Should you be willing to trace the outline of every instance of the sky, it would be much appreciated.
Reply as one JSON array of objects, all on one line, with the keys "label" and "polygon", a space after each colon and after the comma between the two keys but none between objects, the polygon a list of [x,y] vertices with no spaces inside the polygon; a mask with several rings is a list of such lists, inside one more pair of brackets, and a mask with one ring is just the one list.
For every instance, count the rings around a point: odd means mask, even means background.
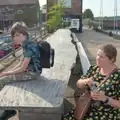
[{"label": "sky", "polygon": [[[85,9],[89,9],[87,8],[91,9],[95,17],[99,17],[100,15],[100,2],[101,0],[89,0],[83,0],[83,12]],[[103,1],[103,16],[114,16],[114,1],[116,0],[103,0],[101,1]],[[119,17],[120,15],[120,0],[117,0],[117,4],[118,10],[117,10]]]},{"label": "sky", "polygon": [[39,0],[40,6],[44,5],[45,3],[46,5],[46,1],[48,0]]},{"label": "sky", "polygon": [[[91,9],[95,17],[99,17],[100,15],[100,2],[101,0],[89,0],[83,0],[83,12],[85,9],[89,9],[87,8]],[[103,0],[101,1],[103,1],[103,16],[114,16],[114,1],[116,0]],[[120,0],[117,0],[117,2],[118,12],[117,10],[119,17],[120,15]],[[42,5],[46,4],[46,0],[39,0],[40,4],[41,7]]]}]

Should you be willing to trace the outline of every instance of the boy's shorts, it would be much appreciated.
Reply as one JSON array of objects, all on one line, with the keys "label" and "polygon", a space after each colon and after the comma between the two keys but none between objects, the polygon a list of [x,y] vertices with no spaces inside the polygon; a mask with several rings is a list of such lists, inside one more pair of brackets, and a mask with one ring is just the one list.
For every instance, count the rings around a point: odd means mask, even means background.
[{"label": "boy's shorts", "polygon": [[35,80],[39,78],[40,74],[36,73],[29,72],[25,72],[23,73],[22,73],[14,75],[5,76],[0,78],[0,90],[7,84],[14,82],[17,82],[31,80]]}]

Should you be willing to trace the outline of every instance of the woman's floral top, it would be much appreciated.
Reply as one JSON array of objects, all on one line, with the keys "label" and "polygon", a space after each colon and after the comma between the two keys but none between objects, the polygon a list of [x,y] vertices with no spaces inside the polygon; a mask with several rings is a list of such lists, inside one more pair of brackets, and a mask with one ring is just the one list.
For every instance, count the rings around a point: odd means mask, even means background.
[{"label": "woman's floral top", "polygon": [[[99,101],[92,101],[91,107],[90,108],[88,112],[84,118],[83,120],[120,120],[120,109],[116,109],[107,104],[104,103]],[[100,88],[101,91],[104,91],[105,95],[114,98],[112,99],[120,100],[120,72],[118,71],[116,71],[112,74],[111,74],[107,80]],[[89,70],[87,71],[86,75],[81,76],[81,80],[82,79],[93,77],[93,79],[96,84],[96,86],[97,86],[103,81],[106,76],[102,75],[99,71],[99,67],[95,66],[91,66]],[[74,115],[74,110],[71,110],[66,116],[65,114],[64,120],[75,120]],[[95,104],[96,103],[98,104]]]}]

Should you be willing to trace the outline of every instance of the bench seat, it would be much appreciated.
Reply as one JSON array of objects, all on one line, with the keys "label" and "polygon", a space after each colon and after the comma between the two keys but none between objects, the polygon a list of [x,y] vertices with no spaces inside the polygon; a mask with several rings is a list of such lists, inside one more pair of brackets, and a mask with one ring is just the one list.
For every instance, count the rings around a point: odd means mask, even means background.
[{"label": "bench seat", "polygon": [[55,61],[54,66],[50,69],[43,69],[43,71],[39,79],[39,80],[24,81],[19,82],[11,83],[5,86],[0,93],[0,109],[4,110],[6,109],[10,109],[19,110],[19,120],[23,120],[27,119],[31,120],[35,119],[36,120],[50,120],[48,119],[55,120],[60,120],[62,115],[64,111],[64,103],[63,105],[64,97],[64,93],[68,83],[71,72],[71,68],[74,63],[76,58],[77,52],[74,45],[71,43],[71,39],[70,34],[72,33],[68,30],[62,29],[60,29],[52,35],[46,39],[51,45],[55,50]]}]

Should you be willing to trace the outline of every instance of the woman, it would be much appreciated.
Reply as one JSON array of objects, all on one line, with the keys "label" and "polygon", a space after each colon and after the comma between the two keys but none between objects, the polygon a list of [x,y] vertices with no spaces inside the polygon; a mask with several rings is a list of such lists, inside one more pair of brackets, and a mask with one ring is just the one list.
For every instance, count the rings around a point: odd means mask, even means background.
[{"label": "woman", "polygon": [[[83,119],[84,120],[119,120],[120,118],[120,72],[116,71],[107,79],[107,81],[100,87],[100,91],[97,92],[93,91],[91,91],[91,96],[92,100],[91,107],[86,115]],[[97,53],[96,60],[96,64],[95,66],[91,66],[86,74],[81,77],[81,79],[79,79],[77,83],[77,87],[81,88],[85,86],[87,83],[91,88],[93,90],[96,83],[96,87],[103,81],[105,77],[111,73],[116,67],[115,63],[116,61],[117,52],[116,48],[112,45],[110,44],[106,44],[108,45],[102,45],[104,46],[100,47]],[[64,120],[75,120],[74,115],[74,109],[64,116]]]}]

